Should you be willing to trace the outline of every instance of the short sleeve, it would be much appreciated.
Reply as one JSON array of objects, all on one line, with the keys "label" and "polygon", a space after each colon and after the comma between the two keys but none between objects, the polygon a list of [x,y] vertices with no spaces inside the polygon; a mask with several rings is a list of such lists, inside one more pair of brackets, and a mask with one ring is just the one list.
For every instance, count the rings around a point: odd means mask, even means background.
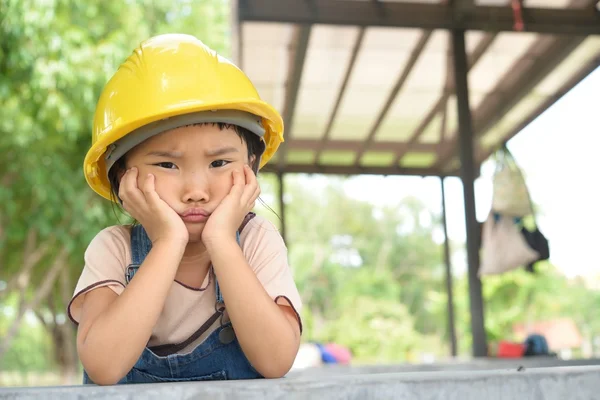
[{"label": "short sleeve", "polygon": [[255,216],[245,226],[240,236],[243,252],[264,288],[277,304],[290,306],[295,312],[301,327],[300,313],[302,309],[302,303],[301,298],[293,278],[293,274],[288,262],[287,248],[277,228],[267,220],[259,216]]},{"label": "short sleeve", "polygon": [[100,231],[90,243],[84,255],[84,266],[71,300],[67,308],[67,313],[69,317],[75,324],[79,323],[81,310],[84,294],[94,289],[102,287],[109,287],[119,296],[125,288],[125,270],[130,258],[130,233],[128,228],[124,226],[113,226]]}]

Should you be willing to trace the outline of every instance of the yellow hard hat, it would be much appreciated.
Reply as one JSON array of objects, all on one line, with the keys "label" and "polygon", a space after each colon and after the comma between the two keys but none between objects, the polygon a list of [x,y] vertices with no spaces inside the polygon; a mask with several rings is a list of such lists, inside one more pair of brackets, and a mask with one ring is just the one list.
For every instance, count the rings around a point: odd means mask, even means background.
[{"label": "yellow hard hat", "polygon": [[157,133],[180,126],[204,122],[223,122],[241,126],[261,136],[266,146],[259,167],[266,165],[283,140],[283,121],[280,114],[271,106],[260,98],[254,86],[245,74],[231,62],[219,55],[193,36],[180,34],[167,34],[153,37],[143,42],[120,67],[104,88],[97,105],[93,122],[92,145],[84,160],[84,172],[87,182],[94,191],[107,199],[111,199],[108,172],[115,160],[141,141]]}]

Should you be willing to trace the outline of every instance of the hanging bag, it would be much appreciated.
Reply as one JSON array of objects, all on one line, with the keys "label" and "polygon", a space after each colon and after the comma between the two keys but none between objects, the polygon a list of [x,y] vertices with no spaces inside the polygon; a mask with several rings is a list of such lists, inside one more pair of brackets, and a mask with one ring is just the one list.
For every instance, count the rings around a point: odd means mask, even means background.
[{"label": "hanging bag", "polygon": [[493,187],[492,210],[497,213],[502,215],[520,217],[529,215],[533,213],[529,192],[522,172],[505,144],[496,154],[496,170],[493,179]]},{"label": "hanging bag", "polygon": [[501,215],[491,212],[484,224],[482,230],[481,263],[478,273],[480,277],[485,276],[502,274],[506,272],[529,264],[537,260],[540,256],[538,252],[531,248],[529,246],[521,232],[520,219],[518,218]]}]

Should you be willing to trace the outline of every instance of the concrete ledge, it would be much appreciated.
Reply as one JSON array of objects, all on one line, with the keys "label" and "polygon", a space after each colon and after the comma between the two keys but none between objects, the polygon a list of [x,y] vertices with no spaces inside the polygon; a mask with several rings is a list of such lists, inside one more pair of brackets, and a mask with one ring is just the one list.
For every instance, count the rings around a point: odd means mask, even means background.
[{"label": "concrete ledge", "polygon": [[588,367],[564,367],[501,371],[454,371],[336,375],[327,377],[311,376],[299,376],[277,380],[202,382],[151,384],[101,387],[95,386],[50,387],[46,388],[16,388],[0,389],[0,400],[51,399],[64,400],[87,399],[216,399],[220,400],[239,399],[354,399],[358,400],[409,399],[485,400],[506,399],[573,400],[598,398],[600,394],[600,366]]},{"label": "concrete ledge", "polygon": [[452,360],[430,364],[401,364],[348,366],[331,364],[318,368],[310,368],[293,371],[288,375],[289,377],[316,376],[325,377],[323,376],[343,375],[394,373],[448,371],[474,371],[497,370],[510,370],[558,367],[587,366],[596,366],[600,367],[600,359],[584,359],[564,360],[554,357],[526,357],[513,359],[481,358],[466,360]]}]

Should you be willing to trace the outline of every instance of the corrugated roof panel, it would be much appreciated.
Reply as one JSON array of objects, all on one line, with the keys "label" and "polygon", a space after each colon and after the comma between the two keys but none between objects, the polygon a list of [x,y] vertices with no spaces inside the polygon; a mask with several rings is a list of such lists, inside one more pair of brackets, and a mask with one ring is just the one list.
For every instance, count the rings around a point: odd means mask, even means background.
[{"label": "corrugated roof panel", "polygon": [[291,164],[306,164],[310,165],[314,164],[316,155],[314,151],[310,150],[296,150],[290,149],[286,155],[286,161]]},{"label": "corrugated roof panel", "polygon": [[472,94],[481,94],[489,93],[498,85],[499,81],[506,73],[512,69],[516,61],[526,54],[538,37],[538,34],[528,33],[507,32],[499,34],[486,52],[468,74],[469,89]]},{"label": "corrugated roof panel", "polygon": [[535,91],[541,94],[552,95],[564,85],[574,74],[582,66],[592,61],[594,57],[600,57],[600,36],[590,36],[584,40],[582,44],[577,47],[570,56],[565,59],[564,61],[536,86]]},{"label": "corrugated roof panel", "polygon": [[338,165],[336,166],[345,165],[351,165],[354,163],[355,155],[354,151],[330,150],[326,150],[321,153],[318,163],[324,165]]},{"label": "corrugated roof panel", "polygon": [[416,62],[407,80],[394,101],[386,117],[382,123],[375,137],[379,141],[405,141],[410,138],[425,116],[437,101],[442,93],[446,78],[446,67],[448,40],[448,33],[444,31],[437,31],[432,34],[423,51]]},{"label": "corrugated roof panel", "polygon": [[410,152],[405,154],[402,158],[399,163],[400,166],[408,168],[425,168],[433,166],[437,158],[435,153],[414,152]]},{"label": "corrugated roof panel", "polygon": [[361,158],[360,163],[361,166],[372,167],[386,167],[391,166],[395,158],[395,152],[381,152],[369,151],[364,154]]},{"label": "corrugated roof panel", "polygon": [[355,27],[346,27],[315,25],[311,31],[295,112],[292,129],[294,138],[321,138],[324,133],[351,58],[352,49],[358,36],[359,29]]},{"label": "corrugated roof panel", "polygon": [[275,23],[243,23],[242,28],[244,38],[242,68],[255,85],[261,97],[281,112],[283,108],[285,93],[284,85],[287,78],[289,67],[289,48],[292,36],[292,25]]},{"label": "corrugated roof panel", "polygon": [[394,83],[398,78],[421,34],[421,30],[409,29],[368,28],[366,32],[363,44],[357,58],[357,62],[349,81],[347,90],[342,100],[340,108],[332,129],[331,138],[336,139],[364,139],[373,125],[377,116],[384,104]]}]

